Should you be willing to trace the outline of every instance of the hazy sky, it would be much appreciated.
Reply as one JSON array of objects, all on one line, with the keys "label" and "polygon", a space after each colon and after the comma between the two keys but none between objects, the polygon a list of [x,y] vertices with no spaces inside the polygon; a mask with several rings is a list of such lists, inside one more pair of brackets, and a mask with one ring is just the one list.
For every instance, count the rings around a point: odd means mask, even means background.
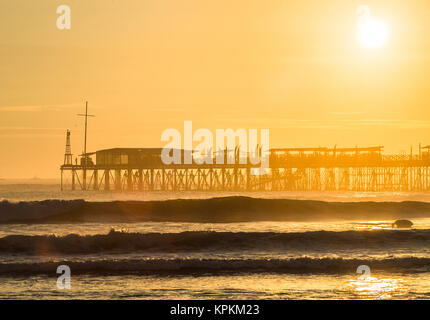
[{"label": "hazy sky", "polygon": [[[74,0],[63,1],[1,0],[0,8],[0,177],[58,177],[63,159],[66,129],[72,130],[72,152],[76,155],[83,150],[83,119],[75,115],[84,111],[85,100],[89,100],[90,112],[97,114],[89,123],[88,151],[114,147],[156,147],[165,145],[160,140],[161,132],[168,128],[182,129],[184,120],[192,120],[195,128],[269,128],[271,147],[307,146],[358,146],[384,145],[387,152],[409,152],[410,145],[430,144],[430,4],[428,0],[391,1],[313,0],[296,1],[276,0]],[[386,45],[377,49],[366,49],[356,40],[357,6],[368,4],[373,15],[385,21],[391,31]],[[59,31],[56,26],[57,8],[61,3],[71,6],[71,30]]]}]

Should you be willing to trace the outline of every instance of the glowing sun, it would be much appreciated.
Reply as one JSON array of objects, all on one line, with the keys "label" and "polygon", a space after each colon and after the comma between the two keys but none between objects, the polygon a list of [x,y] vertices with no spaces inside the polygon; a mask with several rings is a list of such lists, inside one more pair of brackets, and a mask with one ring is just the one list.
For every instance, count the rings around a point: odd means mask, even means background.
[{"label": "glowing sun", "polygon": [[370,14],[370,9],[366,6],[361,6],[357,11],[359,18],[357,24],[357,37],[360,43],[364,46],[368,48],[376,48],[381,47],[387,43],[389,35],[389,31],[388,27],[386,23],[380,20],[374,19]]}]

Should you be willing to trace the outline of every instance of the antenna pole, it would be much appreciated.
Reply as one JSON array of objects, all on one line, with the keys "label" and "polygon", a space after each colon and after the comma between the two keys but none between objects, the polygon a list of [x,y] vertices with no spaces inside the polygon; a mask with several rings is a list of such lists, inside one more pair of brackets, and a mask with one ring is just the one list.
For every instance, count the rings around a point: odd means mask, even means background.
[{"label": "antenna pole", "polygon": [[88,112],[88,101],[86,101],[86,107],[85,114],[78,114],[78,116],[84,116],[85,118],[85,125],[84,144],[83,164],[83,178],[82,189],[85,190],[86,190],[86,180],[87,160],[87,135],[87,129],[88,117],[91,116],[93,117],[95,115],[89,115]]},{"label": "antenna pole", "polygon": [[[86,157],[86,152],[87,136],[87,126],[88,110],[88,101],[86,101],[86,105],[85,120],[85,128],[84,145],[84,154]],[[85,163],[84,168],[86,168],[86,161],[85,159],[84,165]]]},{"label": "antenna pole", "polygon": [[84,144],[84,159],[83,178],[83,190],[86,190],[86,176],[87,158],[86,146],[87,142],[87,127],[88,109],[88,101],[86,101],[86,105],[85,120],[85,125]]}]

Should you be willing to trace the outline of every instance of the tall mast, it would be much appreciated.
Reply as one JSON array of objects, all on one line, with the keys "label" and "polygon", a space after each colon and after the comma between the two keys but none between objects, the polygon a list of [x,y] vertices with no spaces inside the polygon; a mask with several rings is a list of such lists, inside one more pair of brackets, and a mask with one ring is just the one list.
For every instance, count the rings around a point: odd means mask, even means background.
[{"label": "tall mast", "polygon": [[83,190],[86,190],[86,178],[87,158],[87,153],[86,149],[87,143],[87,127],[88,117],[94,117],[94,115],[89,115],[88,112],[88,101],[86,101],[86,107],[85,114],[78,114],[78,116],[84,116],[85,118],[85,125],[84,144],[84,152],[83,157],[84,155],[83,166],[83,187],[82,185]]},{"label": "tall mast", "polygon": [[84,145],[84,149],[85,163],[84,161],[85,166],[83,167],[86,167],[86,152],[87,136],[87,127],[88,111],[88,101],[86,101],[86,105],[85,120],[85,130]]}]

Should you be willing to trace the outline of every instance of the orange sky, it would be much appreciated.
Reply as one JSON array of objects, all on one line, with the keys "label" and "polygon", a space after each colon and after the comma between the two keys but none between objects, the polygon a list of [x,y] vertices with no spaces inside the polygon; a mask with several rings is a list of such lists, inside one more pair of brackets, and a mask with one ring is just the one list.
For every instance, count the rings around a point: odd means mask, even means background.
[{"label": "orange sky", "polygon": [[[192,120],[195,128],[269,128],[271,147],[294,146],[353,146],[384,145],[387,152],[409,152],[410,145],[429,144],[430,114],[430,3],[424,0],[396,1],[307,0],[303,1],[269,0],[129,0],[53,1],[4,0],[0,4],[0,171],[1,178],[57,177],[63,159],[66,128],[72,130],[72,150],[75,155],[82,151],[83,119],[75,115],[83,111],[85,99],[89,101],[90,111],[98,116],[90,120],[88,150],[116,147],[156,147],[165,145],[160,140],[161,132],[168,128],[182,129],[184,120]],[[366,49],[356,41],[357,6],[368,4],[373,15],[385,21],[391,30],[387,45],[377,49]],[[56,7],[67,3],[72,9],[72,27],[69,32],[56,29]]]}]

